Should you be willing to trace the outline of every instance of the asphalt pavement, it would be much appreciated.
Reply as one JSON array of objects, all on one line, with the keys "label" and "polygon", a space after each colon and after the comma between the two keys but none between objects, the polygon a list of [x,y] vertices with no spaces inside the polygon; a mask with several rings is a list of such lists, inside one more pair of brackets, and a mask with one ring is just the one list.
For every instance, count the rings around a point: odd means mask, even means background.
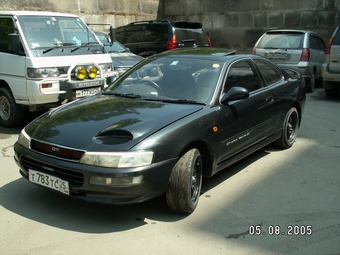
[{"label": "asphalt pavement", "polygon": [[[340,254],[340,98],[328,99],[321,88],[317,88],[313,93],[307,95],[307,101],[296,143],[289,150],[279,150],[273,146],[266,147],[203,182],[202,192],[197,209],[190,215],[176,214],[169,210],[163,197],[136,205],[118,206],[89,203],[72,199],[46,190],[30,183],[21,177],[13,158],[13,146],[21,129],[8,129],[0,127],[0,255],[48,255],[70,254],[74,255],[111,254],[184,254],[222,254],[243,255],[318,254],[323,255]],[[26,122],[35,116],[30,115]]]}]

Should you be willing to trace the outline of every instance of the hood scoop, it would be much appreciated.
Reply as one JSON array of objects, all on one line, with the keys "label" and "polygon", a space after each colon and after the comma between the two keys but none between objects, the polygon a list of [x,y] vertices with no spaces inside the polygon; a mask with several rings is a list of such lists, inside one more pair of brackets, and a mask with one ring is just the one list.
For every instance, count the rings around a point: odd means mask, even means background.
[{"label": "hood scoop", "polygon": [[111,144],[113,145],[125,143],[131,141],[133,138],[133,136],[131,132],[125,130],[117,129],[104,129],[96,135],[93,139],[96,143],[105,144]]}]

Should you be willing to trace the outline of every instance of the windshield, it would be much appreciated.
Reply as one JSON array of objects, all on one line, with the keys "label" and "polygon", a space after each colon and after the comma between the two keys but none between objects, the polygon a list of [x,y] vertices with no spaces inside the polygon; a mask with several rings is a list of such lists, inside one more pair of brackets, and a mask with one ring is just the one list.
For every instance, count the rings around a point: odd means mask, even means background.
[{"label": "windshield", "polygon": [[209,60],[185,58],[173,56],[171,57],[158,57],[150,57],[126,73],[109,87],[105,93],[123,96],[128,96],[136,98],[146,98],[150,100],[164,100],[169,101],[173,100],[178,102],[201,103],[205,104],[209,103],[215,90],[218,79],[220,75],[223,63]]},{"label": "windshield", "polygon": [[31,16],[19,16],[19,20],[29,47],[32,49],[45,47],[63,46],[68,45],[73,46],[71,45],[79,46],[93,44],[98,44],[97,40],[93,34],[88,28],[84,22],[80,19],[75,17],[71,17]]}]

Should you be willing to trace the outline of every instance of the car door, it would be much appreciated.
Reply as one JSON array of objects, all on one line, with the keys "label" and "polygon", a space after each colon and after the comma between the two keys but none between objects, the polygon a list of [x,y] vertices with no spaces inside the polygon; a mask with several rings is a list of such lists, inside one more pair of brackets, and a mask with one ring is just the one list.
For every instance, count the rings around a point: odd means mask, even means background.
[{"label": "car door", "polygon": [[220,114],[221,118],[218,125],[220,129],[219,135],[220,157],[217,161],[220,163],[232,156],[253,145],[261,141],[271,134],[275,120],[275,113],[274,100],[271,89],[265,86],[263,78],[255,67],[254,63],[249,59],[233,62],[228,69],[227,74],[227,78],[224,87],[223,93],[227,93],[231,87],[245,87],[249,92],[249,97],[241,100],[231,101],[226,105],[220,105]]}]

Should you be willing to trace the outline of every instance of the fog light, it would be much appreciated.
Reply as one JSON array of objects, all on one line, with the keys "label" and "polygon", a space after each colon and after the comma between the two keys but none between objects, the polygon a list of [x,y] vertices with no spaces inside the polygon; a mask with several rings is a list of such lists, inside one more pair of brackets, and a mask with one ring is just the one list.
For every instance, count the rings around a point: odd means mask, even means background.
[{"label": "fog light", "polygon": [[137,185],[141,183],[143,178],[143,175],[137,176],[117,175],[113,177],[95,176],[91,176],[90,179],[90,184],[94,185],[113,186],[120,187]]},{"label": "fog light", "polygon": [[98,71],[96,67],[92,66],[89,66],[87,70],[89,78],[92,79],[94,79],[97,75],[97,71]]},{"label": "fog light", "polygon": [[76,70],[76,75],[79,80],[84,80],[86,78],[87,72],[85,68],[83,67],[78,67]]}]

